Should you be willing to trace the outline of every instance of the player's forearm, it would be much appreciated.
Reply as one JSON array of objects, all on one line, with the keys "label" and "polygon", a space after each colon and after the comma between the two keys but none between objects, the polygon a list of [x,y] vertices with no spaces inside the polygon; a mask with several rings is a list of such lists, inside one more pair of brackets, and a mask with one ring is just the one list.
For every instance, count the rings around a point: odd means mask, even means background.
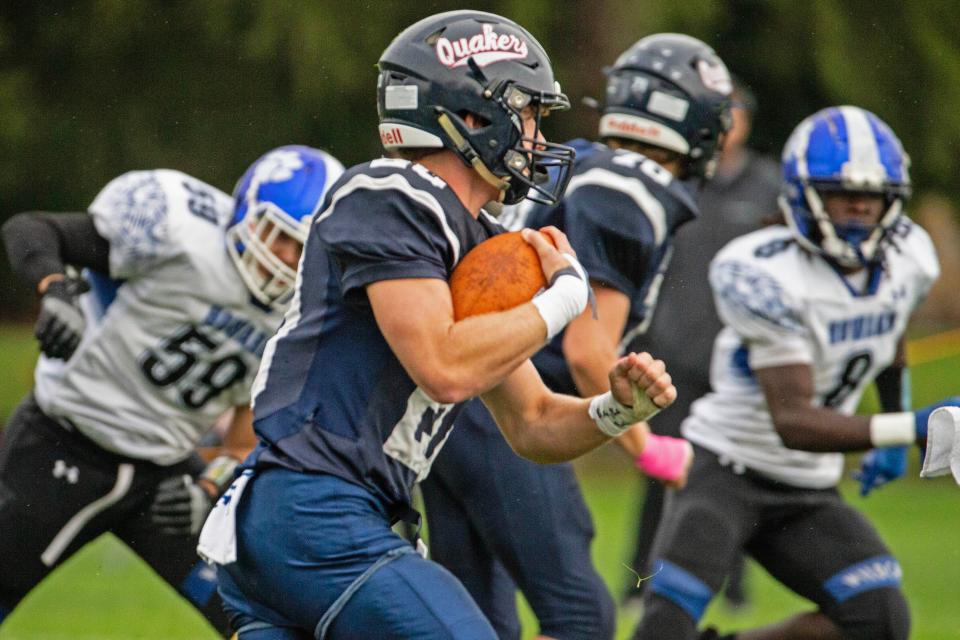
[{"label": "player's forearm", "polygon": [[525,413],[521,415],[502,414],[497,419],[508,440],[518,455],[540,464],[550,464],[568,461],[587,453],[611,439],[599,430],[595,422],[588,414],[589,400],[548,392]]},{"label": "player's forearm", "polygon": [[253,428],[253,414],[249,406],[243,405],[234,408],[234,414],[228,427],[223,436],[219,454],[227,455],[238,460],[243,460],[258,443]]},{"label": "player's forearm", "polygon": [[84,213],[72,213],[52,214],[40,212],[16,214],[3,225],[2,234],[10,263],[14,271],[35,289],[48,275],[63,273],[67,264],[83,267],[89,267],[105,273],[109,271],[109,243],[97,233],[91,217]]},{"label": "player's forearm", "polygon": [[584,348],[576,353],[572,353],[570,349],[565,349],[566,360],[572,377],[578,392],[582,397],[587,397],[608,391],[610,386],[608,376],[610,365],[618,360],[616,350],[605,345],[594,345],[590,348]]},{"label": "player's forearm", "polygon": [[416,380],[430,397],[441,402],[459,402],[478,395],[498,384],[542,347],[546,338],[546,328],[543,320],[531,303],[503,312],[470,317],[451,324],[441,343],[434,348],[437,362],[422,380]]},{"label": "player's forearm", "polygon": [[865,450],[871,447],[869,420],[865,417],[844,415],[833,409],[817,406],[811,365],[806,364],[792,364],[756,369],[754,373],[763,391],[773,425],[786,447],[811,452],[840,452]]},{"label": "player's forearm", "polygon": [[871,448],[871,443],[869,418],[861,416],[847,416],[830,409],[807,406],[806,407],[784,408],[772,416],[775,427],[786,447],[799,450],[814,452],[837,452],[860,451]]},{"label": "player's forearm", "polygon": [[609,373],[611,392],[585,399],[553,393],[545,386],[531,363],[527,361],[499,385],[484,394],[483,399],[511,446],[522,456],[537,462],[550,463],[565,461],[581,455],[622,434],[634,424],[645,421],[662,408],[670,405],[676,397],[676,392],[662,362],[644,354],[632,353],[616,361]]}]

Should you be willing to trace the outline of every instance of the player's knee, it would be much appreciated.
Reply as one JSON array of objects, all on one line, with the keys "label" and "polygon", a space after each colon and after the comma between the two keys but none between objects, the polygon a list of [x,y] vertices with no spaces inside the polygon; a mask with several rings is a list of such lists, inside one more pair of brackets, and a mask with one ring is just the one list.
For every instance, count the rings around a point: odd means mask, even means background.
[{"label": "player's knee", "polygon": [[677,604],[675,600],[665,597],[660,594],[648,591],[644,598],[644,611],[643,616],[633,636],[633,640],[686,640],[696,637],[696,622],[684,608]]},{"label": "player's knee", "polygon": [[824,587],[837,604],[824,612],[843,630],[845,637],[855,640],[904,640],[908,638],[910,625],[909,608],[900,587],[901,568],[892,556],[878,556],[844,569],[826,581]]},{"label": "player's knee", "polygon": [[887,587],[869,590],[839,605],[835,611],[831,611],[828,615],[842,630],[845,638],[852,640],[905,640],[909,637],[910,625],[909,607],[903,594],[899,589]]},{"label": "player's knee", "polygon": [[650,640],[676,640],[695,637],[696,627],[714,594],[713,590],[704,581],[678,565],[663,559],[656,559],[654,563],[656,572],[650,580],[646,597],[644,615],[635,635],[635,639]]},{"label": "player's knee", "polygon": [[714,590],[704,581],[682,567],[662,558],[654,561],[654,574],[651,579],[649,588],[651,592],[672,603],[689,616],[695,624],[699,622],[714,595]]}]

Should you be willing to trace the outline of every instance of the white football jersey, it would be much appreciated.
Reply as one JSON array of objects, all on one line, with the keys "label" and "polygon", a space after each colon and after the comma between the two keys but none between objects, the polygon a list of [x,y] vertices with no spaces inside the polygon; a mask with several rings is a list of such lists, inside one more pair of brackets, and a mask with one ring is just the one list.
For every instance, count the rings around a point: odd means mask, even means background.
[{"label": "white football jersey", "polygon": [[762,391],[752,372],[761,368],[794,364],[810,364],[814,378],[815,402],[850,416],[856,409],[866,386],[895,359],[898,340],[904,333],[911,313],[927,293],[940,271],[930,236],[921,228],[904,218],[886,255],[886,268],[854,285],[821,257],[799,248],[787,227],[769,227],[732,240],[711,262],[710,280],[723,328],[715,341],[711,366],[712,392],[695,402],[682,428],[683,436],[731,461],[776,480],[798,487],[823,488],[836,485],[842,475],[843,455],[838,453],[817,453],[788,449],[774,429]]},{"label": "white football jersey", "polygon": [[89,209],[99,233],[110,242],[110,277],[89,273],[92,290],[82,298],[88,324],[80,345],[69,361],[41,358],[35,373],[36,400],[47,414],[74,425],[81,432],[107,450],[168,466],[187,457],[202,435],[227,408],[249,403],[249,391],[266,342],[279,325],[280,315],[255,305],[226,249],[225,229],[232,216],[233,200],[220,190],[175,170],[133,171],[114,179],[99,194]]}]

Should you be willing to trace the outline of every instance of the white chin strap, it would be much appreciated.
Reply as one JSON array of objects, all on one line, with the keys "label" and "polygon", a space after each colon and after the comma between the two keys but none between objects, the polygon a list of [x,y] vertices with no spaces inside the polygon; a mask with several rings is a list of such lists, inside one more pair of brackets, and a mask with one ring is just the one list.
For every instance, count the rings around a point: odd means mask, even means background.
[{"label": "white chin strap", "polygon": [[[853,268],[865,266],[863,261],[871,262],[877,254],[881,240],[894,221],[902,214],[902,199],[896,198],[878,222],[875,229],[856,247],[837,235],[835,227],[825,210],[818,192],[811,185],[804,185],[804,193],[811,213],[822,236],[822,243],[818,247],[809,241],[802,243],[808,248],[822,253],[834,259],[840,266]],[[787,214],[787,220],[796,229],[792,215]],[[798,232],[797,237],[804,237]]]}]

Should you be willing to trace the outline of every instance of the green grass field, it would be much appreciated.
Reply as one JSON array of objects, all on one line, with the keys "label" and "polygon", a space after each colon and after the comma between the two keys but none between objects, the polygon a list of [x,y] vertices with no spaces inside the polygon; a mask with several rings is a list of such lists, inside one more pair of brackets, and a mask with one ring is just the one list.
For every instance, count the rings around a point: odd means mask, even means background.
[{"label": "green grass field", "polygon": [[[176,640],[217,638],[203,620],[128,550],[107,535],[89,546],[58,570],[26,599],[0,630],[0,640],[94,640],[142,638]],[[911,605],[914,623],[913,639],[944,640],[960,638],[960,611],[953,611],[960,599],[960,489],[948,478],[929,481],[919,479],[915,467],[910,476],[863,499],[857,496],[855,483],[846,480],[842,487],[849,500],[871,518],[903,564],[906,593]],[[620,594],[627,582],[637,579],[623,563],[631,556],[632,528],[641,499],[640,481],[626,459],[612,448],[595,452],[577,465],[597,529],[594,559],[614,594]],[[707,621],[728,631],[774,621],[790,613],[808,609],[812,606],[782,588],[756,566],[751,566],[748,573],[752,604],[744,611],[733,613],[716,604],[708,611]],[[0,420],[4,420],[31,384],[31,366],[36,353],[28,329],[0,327],[0,352],[6,381],[0,392]],[[918,405],[938,399],[960,388],[960,354],[925,362],[913,368],[914,396]],[[629,637],[636,613],[621,611],[618,638]],[[525,609],[525,638],[534,636],[537,626]],[[871,394],[865,401],[869,407],[874,401]]]}]

